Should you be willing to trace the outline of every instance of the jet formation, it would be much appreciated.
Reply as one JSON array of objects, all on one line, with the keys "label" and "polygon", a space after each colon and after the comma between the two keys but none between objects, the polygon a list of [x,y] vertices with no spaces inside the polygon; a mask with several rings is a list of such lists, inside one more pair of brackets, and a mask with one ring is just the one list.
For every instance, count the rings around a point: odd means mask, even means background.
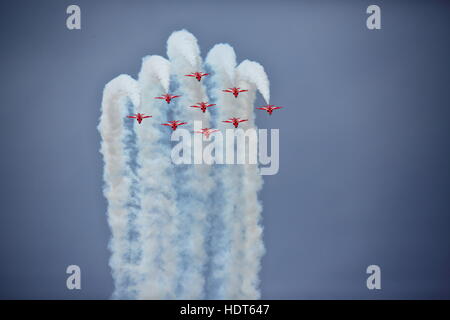
[{"label": "jet formation", "polygon": [[[248,92],[248,89],[242,89],[238,87],[235,87],[222,90],[224,92],[233,94],[235,98],[238,98],[239,94],[243,92]],[[210,104],[207,102],[198,102],[197,104],[189,107],[200,109],[204,114],[208,108],[217,105],[215,104]],[[179,120],[175,120],[173,121],[169,121],[160,125],[169,126],[174,132],[178,126],[187,124],[187,122],[183,122]],[[237,129],[240,123],[248,121],[248,119],[242,119],[235,117],[233,117],[221,122],[227,123],[231,123]],[[272,115],[273,111],[284,107],[272,105],[264,105],[266,106],[257,107],[256,109],[262,110],[266,111],[269,115]],[[167,104],[170,104],[171,100],[182,96],[180,95],[174,95],[167,93],[155,98],[158,99],[165,100]],[[136,119],[140,125],[143,119],[153,117],[142,113],[137,113],[126,117],[133,119]],[[199,131],[195,131],[195,133],[202,133],[207,139],[213,133],[220,130],[209,128],[204,128]],[[198,72],[193,72],[191,73],[184,76],[195,77],[198,81],[201,81],[202,77],[209,75],[208,73]]]}]

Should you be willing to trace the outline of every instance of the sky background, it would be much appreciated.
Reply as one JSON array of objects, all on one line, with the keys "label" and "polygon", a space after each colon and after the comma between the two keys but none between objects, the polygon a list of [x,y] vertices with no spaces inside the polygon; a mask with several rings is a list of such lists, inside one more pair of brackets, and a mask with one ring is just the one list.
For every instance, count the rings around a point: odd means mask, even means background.
[{"label": "sky background", "polygon": [[[197,37],[204,57],[213,44],[227,41],[234,47],[239,62],[245,59],[257,60],[265,67],[271,82],[271,103],[287,107],[269,118],[261,112],[256,115],[259,128],[280,128],[280,170],[277,175],[264,177],[264,188],[260,195],[263,205],[264,240],[267,252],[262,261],[261,286],[263,299],[423,299],[450,298],[450,105],[450,37],[450,1],[444,1],[199,1],[49,1],[18,1],[1,1],[0,7],[1,63],[0,151],[0,299],[109,299],[113,290],[107,246],[110,236],[106,218],[106,202],[102,194],[102,159],[99,152],[100,138],[97,130],[103,86],[121,72],[137,77],[143,56],[150,54],[165,55],[167,39],[172,31],[186,28]],[[66,28],[66,9],[71,3],[81,6],[82,31],[71,31]],[[71,264],[80,265],[82,274],[82,290],[67,290],[65,269]],[[366,29],[366,9],[371,3],[381,6],[382,29],[373,31]],[[372,264],[380,265],[382,290],[368,290],[366,286],[366,267]]]}]

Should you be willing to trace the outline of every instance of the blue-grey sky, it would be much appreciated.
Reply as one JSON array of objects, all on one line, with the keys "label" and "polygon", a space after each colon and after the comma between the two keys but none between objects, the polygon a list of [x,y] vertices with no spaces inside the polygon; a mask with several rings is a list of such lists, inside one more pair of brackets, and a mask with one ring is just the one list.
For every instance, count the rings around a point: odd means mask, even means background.
[{"label": "blue-grey sky", "polygon": [[[267,176],[260,196],[264,206],[264,239],[267,252],[263,259],[261,278],[262,297],[266,299],[428,298],[450,298],[450,164],[449,57],[450,2],[441,1],[196,1],[49,1],[2,1],[0,25],[2,48],[0,55],[1,70],[0,183],[0,299],[108,299],[113,290],[107,245],[110,235],[106,219],[106,202],[102,194],[102,162],[97,129],[103,85],[122,72],[137,76],[143,55],[165,54],[167,38],[172,31],[185,28],[197,37],[204,56],[215,43],[228,42],[235,48],[238,60],[251,59],[263,64],[271,81],[271,102],[287,107],[269,118],[264,114],[258,114],[257,122],[260,128],[280,128],[280,172],[274,176]],[[71,264],[80,265],[82,272],[82,290],[67,291],[65,268]],[[82,31],[69,31],[66,27],[66,7],[78,3],[82,12]],[[366,267],[372,264],[380,265],[382,273],[382,290],[369,291],[366,287]],[[369,31],[366,27],[366,7],[377,3],[381,8],[382,30]]]}]

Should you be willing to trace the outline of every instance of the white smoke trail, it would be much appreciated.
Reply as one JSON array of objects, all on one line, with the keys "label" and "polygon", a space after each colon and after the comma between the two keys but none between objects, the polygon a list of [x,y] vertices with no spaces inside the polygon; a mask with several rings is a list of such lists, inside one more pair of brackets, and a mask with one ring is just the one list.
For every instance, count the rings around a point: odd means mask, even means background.
[{"label": "white smoke trail", "polygon": [[[195,120],[202,121],[204,125],[209,125],[210,116],[209,112],[203,113],[194,108],[188,107],[202,101],[207,101],[208,98],[203,83],[185,75],[193,72],[202,71],[203,67],[197,40],[192,34],[185,30],[181,30],[172,33],[167,42],[167,52],[172,68],[174,78],[178,85],[178,90],[182,97],[178,99],[174,109],[177,116],[186,118],[192,122]],[[201,80],[205,81],[206,79]]]},{"label": "white smoke trail", "polygon": [[[182,223],[184,230],[180,245],[183,249],[185,256],[183,263],[185,268],[180,278],[180,299],[200,299],[205,298],[205,271],[207,260],[205,237],[208,227],[207,216],[210,210],[210,195],[214,186],[211,176],[211,167],[207,165],[196,164],[185,167],[180,167],[177,174],[181,180],[178,186],[178,198],[181,205]],[[203,83],[185,75],[190,73],[203,71],[200,53],[196,38],[186,30],[173,32],[167,42],[167,54],[170,60],[173,79],[178,85],[176,94],[182,94],[181,98],[177,99],[174,109],[175,120],[187,121],[190,125],[195,121],[202,121],[202,127],[208,127],[210,122],[209,112],[203,113],[196,109],[188,107],[199,102],[208,101]],[[202,145],[202,135],[194,135],[194,145]],[[202,128],[193,128],[197,131]]]},{"label": "white smoke trail", "polygon": [[[218,287],[213,294],[213,298],[224,299],[237,299],[241,298],[240,287],[242,281],[239,261],[242,255],[242,218],[238,216],[237,207],[241,205],[240,200],[242,167],[235,165],[225,165],[216,172],[216,178],[221,185],[221,191],[223,195],[219,218],[221,224],[223,224],[223,232],[216,245],[216,251],[214,252],[212,264],[214,269],[212,276],[214,282],[218,283]],[[224,132],[230,127],[221,121],[232,117],[242,117],[245,115],[237,105],[237,99],[231,94],[222,92],[223,89],[236,86],[235,72],[236,62],[236,56],[232,47],[227,44],[218,44],[213,47],[207,55],[206,62],[213,71],[213,78],[214,86],[211,93],[214,98],[216,103],[220,106],[217,110],[217,128]]]},{"label": "white smoke trail", "polygon": [[[266,73],[263,66],[256,62],[248,60],[243,60],[239,65],[237,69],[239,81],[245,81],[251,83],[256,86],[258,90],[264,98],[266,103],[268,104],[270,99],[270,84]],[[253,108],[251,108],[252,114],[253,112]],[[246,106],[250,107],[249,105]]]},{"label": "white smoke trail", "polygon": [[[259,172],[258,165],[245,164],[242,179],[243,186],[242,199],[242,206],[239,207],[239,214],[242,218],[244,227],[243,258],[241,264],[242,277],[241,290],[244,299],[256,299],[260,298],[259,285],[259,279],[258,275],[261,268],[261,259],[265,251],[262,236],[263,229],[261,225],[261,218],[262,206],[258,199],[257,194],[262,189],[263,180]],[[246,88],[256,88],[263,96],[268,105],[270,97],[269,81],[263,67],[258,63],[246,60],[237,67],[237,75],[239,86]],[[245,113],[245,118],[249,119],[248,124],[256,129],[254,109],[256,94],[255,90],[251,90],[248,95],[243,95],[239,101],[240,107]],[[246,152],[248,160],[248,148]]]},{"label": "white smoke trail", "polygon": [[169,90],[170,62],[159,56],[144,57],[138,79],[141,91],[141,103],[137,111],[152,115],[152,118],[146,119],[140,125],[135,123],[135,128],[138,151],[137,161],[139,166],[138,173],[140,185],[140,195],[141,211],[138,222],[141,239],[143,245],[142,250],[141,272],[145,275],[138,292],[138,299],[172,299],[176,297],[177,283],[175,279],[179,271],[179,250],[176,241],[178,229],[178,212],[174,178],[172,165],[170,159],[170,147],[168,143],[168,136],[166,132],[162,132],[160,124],[167,121],[167,106],[153,98]]},{"label": "white smoke trail", "polygon": [[[262,207],[256,195],[262,186],[262,180],[257,165],[247,164],[243,166],[228,166],[223,169],[219,178],[223,182],[224,196],[229,202],[223,207],[222,216],[226,232],[222,246],[225,250],[219,251],[215,257],[216,268],[222,264],[222,268],[218,268],[213,276],[221,279],[222,286],[218,294],[218,298],[245,299],[258,299],[260,295],[258,287],[259,283],[258,275],[260,268],[260,261],[264,251],[262,239],[262,228],[260,224]],[[218,113],[218,117],[224,120],[230,117],[238,117],[249,120],[243,128],[253,127],[256,129],[253,109],[256,96],[255,88],[259,90],[267,103],[270,98],[269,81],[263,67],[257,63],[245,60],[236,68],[236,58],[233,48],[226,44],[219,44],[212,48],[207,57],[207,62],[214,72],[215,89],[214,94],[218,104],[225,106]],[[242,94],[236,99],[231,95],[224,95],[220,90],[234,86],[250,90]],[[248,160],[248,149],[246,149],[246,157]],[[218,125],[219,129],[225,126]]]},{"label": "white smoke trail", "polygon": [[135,106],[139,104],[140,98],[137,82],[128,75],[120,75],[106,84],[103,92],[102,111],[98,128],[102,139],[100,152],[102,153],[104,161],[104,177],[105,185],[104,194],[108,203],[108,220],[112,234],[110,245],[111,255],[110,264],[115,284],[115,291],[113,296],[117,298],[129,296],[129,279],[134,273],[133,266],[127,262],[127,254],[129,254],[131,245],[127,238],[129,229],[129,206],[131,195],[131,184],[133,180],[133,175],[128,164],[129,155],[126,151],[125,139],[130,134],[123,124],[124,119],[127,113],[127,97]]},{"label": "white smoke trail", "polygon": [[[236,58],[233,48],[226,44],[218,44],[208,54],[206,61],[215,76],[200,82],[183,75],[204,70],[196,37],[184,30],[172,33],[167,42],[167,52],[170,62],[159,56],[144,57],[138,82],[123,74],[105,85],[99,129],[103,140],[101,150],[105,160],[105,195],[108,200],[108,218],[112,232],[111,248],[112,254],[110,263],[116,285],[115,298],[164,299],[180,298],[185,299],[256,299],[260,297],[258,273],[264,249],[260,222],[262,207],[256,196],[263,183],[257,165],[227,165],[219,167],[200,164],[175,166],[171,162],[170,130],[159,125],[168,120],[201,121],[203,127],[211,127],[211,121],[223,132],[231,127],[221,122],[233,116],[250,120],[238,126],[247,129],[255,126],[253,111],[257,88],[268,104],[270,96],[269,82],[262,65],[246,60],[236,68]],[[136,112],[154,116],[138,124],[133,119],[134,136],[123,123],[127,110],[126,96],[132,101]],[[215,84],[209,90],[216,104],[213,117],[189,106],[208,99],[205,81]],[[164,93],[181,94],[181,98],[173,100],[170,104],[153,98]],[[238,87],[251,90],[235,98],[221,89]],[[126,144],[128,136],[136,139],[136,151],[130,152]],[[194,135],[194,145],[202,147],[202,135]],[[129,237],[130,229],[137,232],[138,241]],[[139,204],[138,215],[129,204]],[[210,262],[207,255],[210,250],[212,254]]]}]

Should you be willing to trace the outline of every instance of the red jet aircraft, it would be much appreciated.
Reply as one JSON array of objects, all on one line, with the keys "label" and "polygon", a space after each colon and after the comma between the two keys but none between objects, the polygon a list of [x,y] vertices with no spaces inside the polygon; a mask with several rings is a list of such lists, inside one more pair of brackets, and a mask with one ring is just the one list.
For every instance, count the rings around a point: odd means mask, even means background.
[{"label": "red jet aircraft", "polygon": [[272,115],[273,110],[275,110],[283,108],[283,107],[280,106],[276,107],[274,106],[276,105],[267,105],[260,107],[259,107],[255,109],[264,110],[266,111],[270,114],[268,115]]},{"label": "red jet aircraft", "polygon": [[200,133],[204,134],[204,136],[208,139],[211,133],[220,131],[216,129],[206,128],[204,128],[199,131],[195,131],[196,133]]},{"label": "red jet aircraft", "polygon": [[194,77],[199,81],[201,81],[201,78],[204,76],[210,75],[207,73],[197,72],[193,72],[190,74],[184,76]]},{"label": "red jet aircraft", "polygon": [[234,88],[229,88],[225,90],[223,90],[223,92],[227,92],[232,93],[235,97],[236,98],[238,97],[239,93],[243,92],[247,92],[249,90],[241,90],[240,88],[232,87]]},{"label": "red jet aircraft", "polygon": [[141,123],[143,119],[153,117],[151,116],[145,116],[144,114],[138,113],[131,116],[126,116],[129,118],[136,119],[139,124]]},{"label": "red jet aircraft", "polygon": [[200,108],[204,114],[206,110],[206,109],[210,107],[217,105],[215,104],[209,104],[206,102],[200,102],[198,103],[197,104],[197,105],[190,106],[194,108]]},{"label": "red jet aircraft", "polygon": [[239,123],[244,122],[249,120],[247,119],[243,119],[245,120],[238,118],[231,118],[225,121],[222,122],[231,123],[234,125],[235,129],[236,128],[238,127]]},{"label": "red jet aircraft", "polygon": [[168,126],[172,128],[173,132],[174,131],[176,130],[178,126],[183,125],[188,123],[186,122],[181,122],[178,120],[174,120],[176,121],[169,121],[166,123],[161,124],[167,126]]},{"label": "red jet aircraft", "polygon": [[155,99],[162,99],[166,101],[168,105],[170,103],[172,99],[180,97],[180,95],[173,95],[169,94],[165,94],[159,97],[155,97]]}]

